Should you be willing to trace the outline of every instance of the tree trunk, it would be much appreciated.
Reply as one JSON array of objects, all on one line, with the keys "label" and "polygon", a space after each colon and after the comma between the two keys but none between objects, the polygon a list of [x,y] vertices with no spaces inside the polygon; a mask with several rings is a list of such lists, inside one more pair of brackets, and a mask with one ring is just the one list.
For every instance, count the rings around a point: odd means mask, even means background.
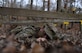
[{"label": "tree trunk", "polygon": [[3,0],[3,4],[2,7],[6,7],[4,6],[5,4],[4,5],[5,0]]},{"label": "tree trunk", "polygon": [[22,6],[23,4],[23,0],[21,0],[20,3],[20,8],[24,7]]},{"label": "tree trunk", "polygon": [[5,4],[4,5],[5,7],[9,7],[9,0],[4,0]]},{"label": "tree trunk", "polygon": [[36,11],[37,9],[37,1],[39,0],[36,0]]},{"label": "tree trunk", "polygon": [[11,0],[11,7],[13,7],[13,1]]},{"label": "tree trunk", "polygon": [[8,3],[8,8],[10,3],[9,1],[10,0],[8,0],[7,5]]},{"label": "tree trunk", "polygon": [[62,4],[61,0],[57,0],[57,11],[61,11],[61,2]]},{"label": "tree trunk", "polygon": [[45,9],[45,0],[43,0],[43,12]]},{"label": "tree trunk", "polygon": [[48,11],[50,11],[50,0],[48,0]]},{"label": "tree trunk", "polygon": [[14,0],[14,7],[16,7],[16,0]]},{"label": "tree trunk", "polygon": [[33,0],[31,0],[30,7],[30,9],[33,9]]},{"label": "tree trunk", "polygon": [[67,9],[68,5],[68,0],[64,0],[64,8]]}]

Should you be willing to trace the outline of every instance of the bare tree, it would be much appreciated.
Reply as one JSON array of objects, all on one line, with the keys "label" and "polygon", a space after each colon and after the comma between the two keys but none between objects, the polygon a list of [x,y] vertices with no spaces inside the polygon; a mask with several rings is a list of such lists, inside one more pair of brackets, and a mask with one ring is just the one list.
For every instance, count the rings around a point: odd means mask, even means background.
[{"label": "bare tree", "polygon": [[48,11],[50,11],[50,0],[48,0]]},{"label": "bare tree", "polygon": [[64,9],[67,9],[68,7],[68,0],[64,0]]},{"label": "bare tree", "polygon": [[38,0],[36,0],[36,8],[37,10],[37,6]]},{"label": "bare tree", "polygon": [[14,0],[14,7],[16,7],[16,0]]},{"label": "bare tree", "polygon": [[43,10],[45,10],[45,0],[43,0]]},{"label": "bare tree", "polygon": [[23,6],[23,1],[25,0],[21,0],[20,3],[20,8],[24,7]]},{"label": "bare tree", "polygon": [[8,1],[8,7],[10,7],[10,3],[9,0]]},{"label": "bare tree", "polygon": [[62,7],[61,6],[61,2],[62,4],[61,0],[57,0],[57,11],[60,11]]},{"label": "bare tree", "polygon": [[11,7],[13,7],[13,0],[11,0]]},{"label": "bare tree", "polygon": [[33,0],[31,0],[30,7],[30,9],[33,9]]},{"label": "bare tree", "polygon": [[5,5],[5,0],[1,0],[3,1],[2,7],[6,7],[5,6],[4,3]]},{"label": "bare tree", "polygon": [[2,0],[2,4],[3,2],[2,7],[8,7],[9,2],[8,4],[9,0]]}]

